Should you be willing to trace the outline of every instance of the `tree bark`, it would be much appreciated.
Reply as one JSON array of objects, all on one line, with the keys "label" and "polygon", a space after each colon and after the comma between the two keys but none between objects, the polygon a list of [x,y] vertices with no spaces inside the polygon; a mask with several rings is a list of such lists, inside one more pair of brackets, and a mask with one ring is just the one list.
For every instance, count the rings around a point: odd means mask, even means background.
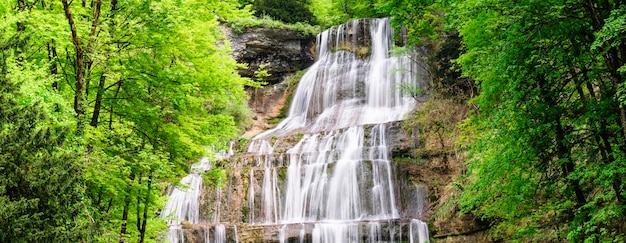
[{"label": "tree bark", "polygon": [[76,75],[75,80],[74,109],[77,114],[79,118],[79,126],[83,122],[84,118],[83,96],[84,88],[84,63],[83,58],[84,56],[83,51],[77,31],[76,27],[69,4],[67,0],[62,0],[65,15],[69,25],[70,25],[71,31],[72,42],[74,46],[76,51],[75,68]]},{"label": "tree bark", "polygon": [[558,156],[567,160],[567,161],[563,163],[562,168],[564,174],[563,177],[568,181],[574,192],[576,200],[576,207],[579,208],[586,204],[586,198],[578,179],[568,178],[571,173],[574,173],[575,169],[575,166],[571,159],[569,150],[565,144],[565,132],[562,125],[560,116],[558,117],[556,127],[557,150]]},{"label": "tree bark", "polygon": [[[625,63],[623,53],[621,59],[619,53],[620,52],[619,47],[610,47],[604,56],[604,60],[614,86],[613,88],[617,90],[624,81],[618,71],[618,69]],[[588,0],[586,4],[586,7],[591,17],[591,23],[595,32],[602,30],[605,24],[604,19],[608,16],[608,12],[611,9],[607,1],[602,8],[597,8],[594,1]],[[620,119],[620,123],[622,135],[626,138],[626,108],[623,104],[618,104],[618,114]],[[604,12],[598,12],[603,10],[607,10]],[[621,50],[624,54],[626,51]]]},{"label": "tree bark", "polygon": [[[21,65],[22,59],[21,55],[23,51],[24,50],[22,50],[25,44],[26,40],[21,38],[23,38],[22,34],[25,32],[26,28],[24,23],[20,21],[19,20],[16,24],[16,30],[17,38],[15,44],[15,49],[14,51],[15,57],[18,63],[18,65]],[[25,0],[18,0],[17,3],[18,10],[21,12],[26,10],[28,7],[29,9],[28,2]]]},{"label": "tree bark", "polygon": [[[47,43],[48,57],[48,59],[51,64],[50,68],[50,72],[52,76],[56,77],[58,73],[58,69],[56,60],[57,58],[57,53],[54,39],[51,39],[51,41]],[[54,80],[52,84],[53,89],[56,90],[58,89],[58,84],[56,80],[56,79]]]},{"label": "tree bark", "polygon": [[147,226],[148,210],[150,203],[151,188],[153,175],[152,169],[149,173],[147,189],[145,202],[144,203],[143,214],[143,218],[142,225],[140,230],[140,236],[139,243],[143,243],[145,238],[145,234]]},{"label": "tree bark", "polygon": [[[565,179],[574,192],[576,203],[576,208],[579,208],[586,204],[586,196],[580,184],[579,179],[573,178],[569,178],[570,174],[575,173],[575,165],[571,157],[571,147],[566,142],[566,132],[562,123],[562,114],[558,113],[547,115],[547,121],[556,121],[554,127],[556,134],[555,133],[556,156],[560,159],[565,159],[566,161],[561,164],[562,179]],[[552,94],[550,94],[545,76],[539,76],[537,79],[537,88],[539,89],[541,97],[539,97],[551,108],[559,107]]]},{"label": "tree bark", "polygon": [[139,232],[141,229],[141,222],[142,224],[141,215],[141,205],[142,183],[142,174],[140,173],[138,177],[138,187],[136,205],[136,227]]},{"label": "tree bark", "polygon": [[[87,54],[93,52],[93,47],[95,43],[96,39],[97,31],[98,24],[101,11],[101,7],[102,1],[98,0],[96,2],[92,2],[92,6],[94,7],[93,14],[93,18],[91,26],[91,30],[89,36],[86,48],[85,49]],[[91,72],[93,64],[93,60],[91,59],[90,55],[85,55],[84,59],[85,63],[84,66],[85,72],[84,76],[88,78],[85,79],[85,96],[89,98],[89,92]]]},{"label": "tree bark", "polygon": [[[109,129],[112,130],[112,126],[113,112],[113,105],[110,105],[109,114]],[[114,96],[114,98],[117,98],[119,94],[122,84],[122,80],[121,80],[117,83],[117,87],[116,92]]]},{"label": "tree bark", "polygon": [[[126,194],[124,202],[124,206],[122,218],[122,223],[120,233],[119,243],[124,243],[124,237],[127,233],[128,216],[130,203],[130,191],[132,190],[127,190],[127,194]],[[130,188],[130,183],[135,180],[135,176],[132,172],[129,176],[130,181],[129,186]]]},{"label": "tree bark", "polygon": [[106,77],[104,74],[102,74],[99,81],[94,108],[90,125],[94,127],[97,127],[98,122],[101,109],[103,94],[105,90],[104,88]]}]

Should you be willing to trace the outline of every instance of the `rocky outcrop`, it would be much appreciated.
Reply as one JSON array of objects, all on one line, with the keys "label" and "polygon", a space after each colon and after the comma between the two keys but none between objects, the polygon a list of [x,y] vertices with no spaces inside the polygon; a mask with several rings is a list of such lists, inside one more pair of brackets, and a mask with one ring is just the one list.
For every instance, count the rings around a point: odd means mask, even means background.
[{"label": "rocky outcrop", "polygon": [[246,138],[251,138],[256,135],[275,126],[277,121],[272,124],[270,124],[269,120],[276,119],[281,116],[281,109],[287,109],[288,97],[294,88],[295,84],[288,84],[291,82],[297,83],[297,80],[287,79],[276,84],[263,87],[256,89],[249,89],[248,94],[250,98],[248,102],[249,107],[254,111],[253,123],[252,127],[245,132],[242,136]]},{"label": "rocky outcrop", "polygon": [[233,50],[233,57],[240,63],[244,63],[249,66],[245,69],[240,69],[239,72],[241,76],[254,78],[254,71],[259,70],[259,66],[263,64],[270,64],[265,69],[271,75],[263,79],[270,84],[275,84],[283,81],[285,77],[308,67],[314,63],[314,50],[315,36],[292,30],[272,28],[247,28],[241,33],[236,33],[231,30],[227,30],[227,36],[231,43],[231,47]]},{"label": "rocky outcrop", "polygon": [[466,214],[461,215],[457,210],[453,214],[447,217],[443,217],[435,218],[434,222],[434,226],[431,232],[434,238],[441,242],[453,243],[460,242],[493,242],[494,240],[489,237],[488,230],[489,228],[487,223],[482,221],[474,215]]}]

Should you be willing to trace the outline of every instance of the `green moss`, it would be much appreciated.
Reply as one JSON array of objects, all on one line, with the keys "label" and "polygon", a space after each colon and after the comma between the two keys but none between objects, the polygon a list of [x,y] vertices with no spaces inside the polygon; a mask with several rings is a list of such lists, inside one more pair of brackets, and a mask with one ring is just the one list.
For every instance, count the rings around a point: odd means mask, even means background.
[{"label": "green moss", "polygon": [[400,163],[415,163],[418,161],[414,158],[412,157],[395,157],[394,156],[393,161]]},{"label": "green moss", "polygon": [[280,109],[280,113],[278,117],[279,118],[283,118],[287,117],[291,102],[296,89],[299,82],[308,69],[304,69],[299,71],[292,76],[292,77],[287,80],[287,88],[285,92],[287,96],[287,99],[284,106]]},{"label": "green moss", "polygon": [[369,57],[371,53],[371,50],[369,46],[359,46],[349,42],[343,42],[336,46],[331,48],[331,51],[335,52],[336,51],[346,51],[351,52],[357,55],[358,57],[363,59]]},{"label": "green moss", "polygon": [[246,151],[247,146],[249,141],[248,139],[244,137],[240,137],[238,140],[238,145],[236,150],[239,152],[243,152]]},{"label": "green moss", "polygon": [[284,116],[280,116],[282,117],[278,117],[272,118],[268,120],[267,121],[268,124],[276,124],[283,120],[284,118]]},{"label": "green moss", "polygon": [[203,178],[207,187],[218,188],[222,188],[225,186],[225,182],[227,178],[227,171],[222,168],[217,167],[205,172],[203,175]]}]

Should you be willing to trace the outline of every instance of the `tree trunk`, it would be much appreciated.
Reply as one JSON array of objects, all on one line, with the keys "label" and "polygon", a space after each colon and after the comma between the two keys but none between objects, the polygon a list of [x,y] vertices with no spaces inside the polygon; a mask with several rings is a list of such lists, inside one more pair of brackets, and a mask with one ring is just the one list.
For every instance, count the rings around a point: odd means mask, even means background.
[{"label": "tree trunk", "polygon": [[[571,174],[575,172],[575,165],[571,157],[571,146],[568,146],[565,139],[567,135],[562,123],[562,113],[556,113],[546,116],[547,121],[556,121],[554,128],[556,132],[555,140],[556,146],[556,154],[557,158],[567,160],[561,164],[561,170],[563,174],[561,178],[567,181],[567,182],[574,192],[576,201],[576,208],[579,208],[586,204],[586,197],[578,179],[574,178],[569,178]],[[551,108],[559,107],[556,100],[555,102],[554,96],[550,93],[545,76],[539,76],[537,79],[537,87],[540,92],[540,98]]]},{"label": "tree trunk", "polygon": [[77,31],[76,27],[69,4],[67,0],[62,0],[65,15],[69,25],[70,25],[71,31],[72,42],[75,48],[76,52],[75,63],[74,62],[76,75],[75,80],[74,109],[78,117],[79,121],[78,127],[82,129],[81,123],[84,123],[84,107],[83,103],[84,81],[84,63],[83,59],[84,55],[83,51]]},{"label": "tree trunk", "polygon": [[[127,194],[126,194],[124,202],[124,206],[122,218],[122,223],[120,232],[119,243],[124,243],[124,235],[127,234],[127,224],[130,202],[130,197],[131,199],[130,193],[131,190],[127,190]],[[134,181],[135,176],[132,172],[129,176],[130,181],[129,185],[129,189],[130,189],[130,183],[131,185],[133,180]]]},{"label": "tree trunk", "polygon": [[[51,41],[47,43],[48,57],[48,59],[51,64],[50,68],[50,72],[52,76],[56,77],[58,73],[57,60],[56,62],[57,57],[57,53],[54,39],[51,39]],[[56,79],[54,80],[52,84],[53,89],[56,90],[58,89],[58,84],[56,80]]]},{"label": "tree trunk", "polygon": [[141,203],[142,185],[141,187],[142,181],[142,174],[140,173],[138,177],[138,188],[139,188],[136,195],[137,195],[136,206],[136,227],[139,232],[141,229],[141,222],[142,224],[141,218],[141,214],[142,210],[141,209]]},{"label": "tree trunk", "polygon": [[90,125],[94,127],[97,127],[98,122],[100,114],[103,95],[103,94],[105,90],[104,88],[106,77],[104,74],[102,74],[99,81],[94,108]]},{"label": "tree trunk", "polygon": [[[625,50],[619,50],[620,47],[610,47],[604,57],[605,64],[608,70],[615,89],[617,90],[624,81],[618,70],[625,62],[626,57],[623,55],[626,51]],[[607,1],[602,8],[597,8],[594,1],[588,0],[585,6],[589,12],[591,17],[591,23],[595,32],[601,31],[605,24],[604,20],[607,15],[610,8]],[[626,139],[626,108],[623,104],[618,104],[618,113],[620,120],[621,131],[624,138]],[[604,16],[600,11],[606,10]],[[620,51],[622,52],[621,59],[619,53]],[[626,44],[621,44],[622,47]]]},{"label": "tree trunk", "polygon": [[[110,105],[109,114],[109,128],[111,131],[112,127],[113,111],[113,105]],[[117,85],[116,94],[115,92],[114,98],[117,98],[119,94],[123,81],[121,80],[120,80]]]},{"label": "tree trunk", "polygon": [[[101,11],[101,7],[102,1],[98,0],[96,2],[92,2],[91,6],[94,8],[93,13],[93,18],[91,26],[91,29],[86,47],[85,49],[87,53],[92,52],[94,44],[95,44],[98,24],[99,19]],[[84,65],[85,74],[83,75],[88,78],[85,79],[85,96],[89,98],[89,93],[91,72],[93,65],[93,61],[89,55],[85,55],[84,60],[85,64]]]},{"label": "tree trunk", "polygon": [[[22,51],[23,52],[22,48],[24,47],[26,40],[22,39],[22,35],[26,28],[24,23],[20,21],[19,20],[16,24],[17,39],[15,43],[15,48],[14,53],[18,66],[23,61],[21,55]],[[28,7],[28,2],[25,0],[18,0],[17,5],[19,12],[25,11]]]},{"label": "tree trunk", "polygon": [[576,200],[576,204],[577,208],[581,207],[586,204],[586,198],[578,179],[572,178],[568,178],[571,173],[574,173],[575,169],[575,166],[571,159],[570,153],[564,143],[565,139],[565,133],[563,129],[560,116],[557,119],[556,129],[557,149],[559,157],[566,159],[567,161],[563,163],[562,168],[564,174],[563,177],[568,181],[574,192]]},{"label": "tree trunk", "polygon": [[139,243],[143,243],[145,238],[145,234],[147,226],[148,210],[150,203],[151,188],[152,182],[153,171],[151,170],[149,173],[147,189],[146,196],[144,204],[143,213],[143,218],[142,225],[140,230],[140,236]]}]

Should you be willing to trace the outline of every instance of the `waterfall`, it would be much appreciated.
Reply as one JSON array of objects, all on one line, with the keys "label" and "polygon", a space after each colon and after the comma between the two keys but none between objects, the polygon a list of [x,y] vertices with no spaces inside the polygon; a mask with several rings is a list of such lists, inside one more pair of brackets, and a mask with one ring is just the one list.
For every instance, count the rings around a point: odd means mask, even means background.
[{"label": "waterfall", "polygon": [[[378,124],[401,120],[406,112],[413,108],[413,99],[407,94],[406,89],[416,90],[424,83],[420,76],[426,72],[411,61],[410,55],[391,55],[393,30],[389,25],[389,19],[373,19],[368,21],[364,20],[356,20],[344,25],[333,27],[317,36],[318,59],[302,77],[293,98],[288,117],[273,129],[258,135],[257,140],[299,129],[310,132],[328,131],[353,126],[360,126],[366,124]],[[369,53],[369,57],[363,57],[354,52]],[[363,26],[364,22],[369,24],[369,30],[364,30],[367,26]],[[367,34],[370,36],[359,36],[359,34]]]},{"label": "waterfall", "polygon": [[428,237],[429,237],[427,224],[416,219],[412,219],[410,225],[410,243],[427,243],[428,241]]},{"label": "waterfall", "polygon": [[184,242],[184,234],[181,223],[185,221],[196,225],[199,221],[199,199],[203,180],[200,173],[210,169],[210,163],[207,157],[201,159],[198,163],[192,165],[190,174],[183,178],[180,182],[181,186],[174,187],[171,191],[169,200],[161,213],[161,217],[167,220],[169,232],[166,239],[170,242]]},{"label": "waterfall", "polygon": [[[273,242],[312,242],[317,243],[340,242],[429,242],[428,225],[419,220],[428,209],[427,188],[422,185],[405,186],[402,193],[395,174],[395,164],[391,155],[394,138],[389,136],[394,125],[415,107],[415,101],[406,90],[416,90],[424,85],[425,70],[414,62],[409,55],[390,54],[394,47],[393,30],[389,25],[389,19],[364,19],[334,27],[318,35],[316,44],[318,59],[302,77],[294,94],[287,117],[273,129],[264,132],[253,138],[241,160],[231,161],[233,175],[229,180],[229,186],[224,193],[220,188],[215,189],[215,198],[210,206],[215,215],[210,219],[200,219],[198,208],[202,181],[200,173],[211,168],[208,159],[202,159],[180,183],[187,186],[174,188],[161,216],[169,221],[168,242],[184,242],[187,238],[181,226],[184,221],[202,228],[202,235],[194,234],[195,242]],[[408,200],[411,205],[408,209],[400,206]],[[224,158],[232,155],[232,143],[230,153],[220,153]]]},{"label": "waterfall", "polygon": [[[182,226],[183,221],[190,224],[198,224],[204,222],[200,218],[199,202],[204,182],[201,174],[211,169],[212,165],[208,157],[204,157],[198,163],[191,165],[190,173],[179,182],[180,186],[170,186],[169,198],[165,206],[161,212],[161,218],[166,219],[169,233],[165,236],[168,242],[179,243],[185,243],[185,233]],[[219,207],[213,222],[216,224],[213,226],[214,238],[210,237],[210,228],[203,228],[204,234],[205,242],[226,243],[226,233],[224,225],[219,224]],[[219,151],[214,156],[219,159],[224,159],[233,155],[233,144],[231,141],[229,152]],[[219,195],[221,190],[216,190]]]},{"label": "waterfall", "polygon": [[[391,242],[407,240],[411,242],[428,242],[428,229],[426,224],[416,219],[406,219],[406,215],[401,215],[396,202],[398,190],[395,185],[394,163],[390,158],[387,130],[389,123],[402,120],[406,113],[415,107],[415,101],[405,89],[415,90],[424,85],[423,75],[425,71],[413,62],[408,55],[391,55],[393,30],[389,25],[389,19],[368,19],[355,21],[329,29],[317,36],[318,60],[303,76],[293,97],[288,116],[274,128],[256,136],[248,147],[248,153],[254,154],[255,168],[250,170],[250,184],[248,190],[248,224],[269,225],[280,225],[277,235],[279,242],[382,242]],[[271,141],[283,137],[296,137],[297,141],[286,152],[277,154]],[[418,203],[420,216],[425,204],[422,198]],[[263,173],[262,180],[256,178],[254,173]],[[417,193],[421,195],[425,188],[417,187]],[[283,172],[283,176],[277,176],[279,170]]]}]

